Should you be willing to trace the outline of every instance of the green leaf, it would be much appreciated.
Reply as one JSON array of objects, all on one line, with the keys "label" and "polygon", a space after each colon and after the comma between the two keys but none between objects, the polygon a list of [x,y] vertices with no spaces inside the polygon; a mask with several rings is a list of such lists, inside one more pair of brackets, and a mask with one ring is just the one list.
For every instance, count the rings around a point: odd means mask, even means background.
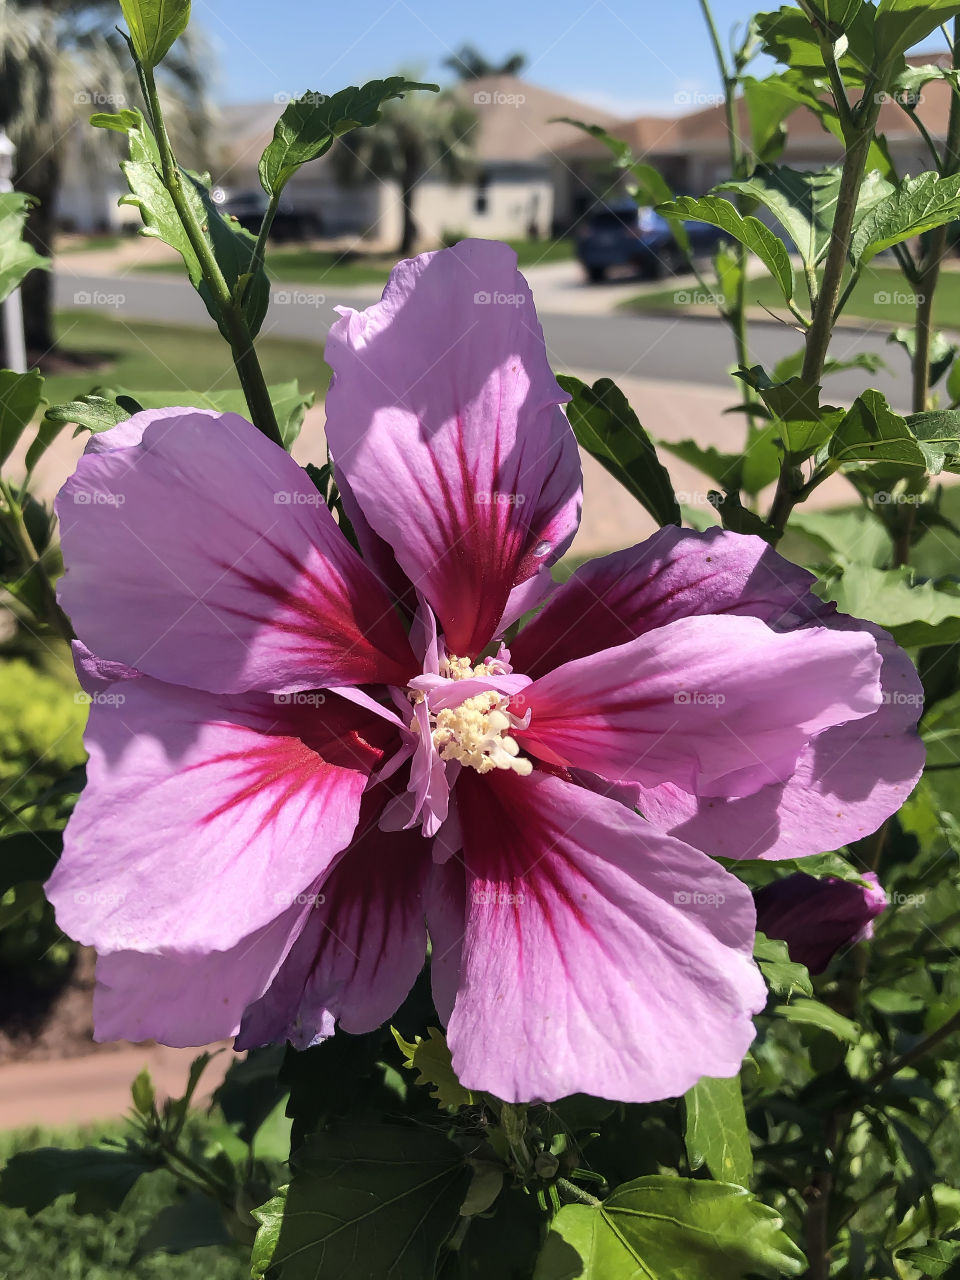
[{"label": "green leaf", "polygon": [[451,1055],[445,1036],[436,1028],[430,1027],[426,1039],[417,1036],[413,1043],[405,1041],[395,1028],[390,1029],[405,1059],[405,1067],[418,1072],[416,1083],[423,1086],[432,1086],[430,1093],[441,1105],[453,1110],[472,1105],[474,1101],[473,1094],[461,1086],[453,1070]]},{"label": "green leaf", "polygon": [[767,938],[762,932],[757,932],[754,954],[760,969],[771,991],[777,996],[789,1001],[795,993],[813,997],[813,988],[808,971],[804,965],[790,960],[788,946],[783,940]]},{"label": "green leaf", "polygon": [[924,1278],[932,1280],[960,1280],[960,1239],[938,1240],[934,1239],[919,1247],[906,1249],[898,1253],[898,1257],[921,1272]]},{"label": "green leaf", "polygon": [[145,69],[152,69],[160,63],[174,43],[186,28],[190,15],[190,0],[120,0],[122,12],[128,27],[134,52]]},{"label": "green leaf", "polygon": [[781,239],[755,217],[743,217],[731,202],[721,197],[707,195],[701,198],[681,197],[669,204],[657,206],[657,212],[664,216],[677,216],[686,219],[702,221],[726,231],[760,258],[777,281],[787,302],[793,298],[793,273],[786,247]]},{"label": "green leaf", "polygon": [[6,462],[21,436],[43,403],[43,378],[37,369],[24,374],[3,369],[0,373],[0,465]]},{"label": "green leaf", "polygon": [[661,439],[657,442],[660,448],[669,452],[700,471],[728,491],[735,491],[741,487],[740,478],[743,459],[741,454],[720,453],[714,446],[703,447],[692,439],[672,442]]},{"label": "green leaf", "polygon": [[152,1117],[155,1113],[156,1095],[149,1069],[145,1066],[135,1078],[131,1086],[131,1093],[134,1106],[138,1113],[145,1117]]},{"label": "green leaf", "polygon": [[151,1253],[162,1252],[172,1255],[179,1255],[194,1249],[213,1246],[225,1247],[233,1244],[233,1239],[224,1222],[222,1214],[216,1202],[203,1192],[192,1192],[175,1203],[160,1210],[139,1240],[131,1260],[132,1266]]},{"label": "green leaf", "polygon": [[142,1175],[157,1167],[136,1149],[103,1146],[74,1149],[42,1148],[13,1155],[0,1173],[0,1202],[12,1207],[24,1208],[31,1216],[64,1195],[73,1194],[75,1212],[101,1214],[118,1209],[133,1186]]},{"label": "green leaf", "polygon": [[29,881],[44,882],[54,870],[62,850],[62,831],[21,831],[0,840],[0,896],[19,883]]},{"label": "green leaf", "polygon": [[579,444],[609,472],[636,498],[661,526],[681,523],[681,516],[669,475],[659,460],[655,446],[622,392],[610,378],[601,378],[591,387],[575,377],[562,375],[557,378],[562,388],[573,396],[567,407],[567,415]]},{"label": "green leaf", "polygon": [[[125,134],[128,140],[129,158],[120,164],[131,192],[119,201],[138,208],[143,222],[142,235],[161,240],[180,254],[192,283],[202,298],[209,313],[224,333],[219,306],[204,280],[199,261],[162,180],[162,169],[156,139],[139,110],[124,110],[115,114],[95,114],[90,124]],[[180,178],[184,195],[232,294],[243,291],[243,315],[252,337],[258,333],[269,305],[269,282],[262,263],[251,277],[257,238],[220,210],[212,198],[208,176],[181,169]]]},{"label": "green leaf", "polygon": [[[826,67],[817,34],[809,19],[798,7],[786,6],[774,11],[758,14],[755,20],[764,51],[802,77],[826,77]],[[861,84],[872,75],[876,55],[873,28],[876,10],[872,3],[863,3],[852,18],[846,23],[844,46],[837,62],[845,80],[851,83]]]},{"label": "green leaf", "polygon": [[[930,351],[930,386],[935,385],[951,366],[960,348],[948,340],[943,331],[935,331],[931,334]],[[907,353],[912,363],[916,353],[916,328],[900,327],[888,335],[887,341],[901,346]]]},{"label": "green leaf", "polygon": [[[818,550],[826,560],[843,565],[858,563],[880,568],[888,563],[890,556],[890,540],[885,528],[873,512],[864,507],[846,511],[822,511],[800,508],[790,516],[790,529],[798,531],[815,543]],[[813,561],[804,558],[802,563],[807,564]]]},{"label": "green leaf", "polygon": [[872,484],[889,486],[901,479],[921,480],[926,476],[928,464],[924,451],[904,418],[892,411],[883,396],[875,390],[868,390],[860,395],[843,418],[829,443],[828,454],[842,469],[859,473]]},{"label": "green leaf", "polygon": [[[762,203],[777,220],[794,243],[805,266],[813,268],[821,264],[829,248],[842,172],[837,166],[812,172],[794,170],[784,166],[759,165],[748,180],[723,182],[715,189],[738,192]],[[895,190],[877,171],[866,174],[858,199],[855,226],[879,203]]]},{"label": "green leaf", "polygon": [[934,171],[903,179],[895,190],[873,205],[859,221],[852,234],[849,252],[850,260],[861,268],[881,251],[933,228],[955,220],[960,214],[960,174],[944,178]]},{"label": "green leaf", "polygon": [[119,406],[116,400],[96,393],[91,393],[65,404],[50,406],[45,415],[45,421],[61,426],[73,424],[95,433],[110,430],[131,415]]},{"label": "green leaf", "polygon": [[356,128],[374,125],[380,117],[380,109],[385,102],[416,90],[438,91],[438,85],[409,81],[404,76],[394,76],[384,80],[374,80],[359,87],[351,86],[329,96],[311,91],[287,104],[275,127],[273,139],[262,155],[259,166],[260,181],[265,192],[272,197],[278,196],[287,182],[303,164],[317,159],[326,153],[337,138]]},{"label": "green leaf", "polygon": [[960,2],[956,0],[880,0],[876,14],[875,33],[876,51],[880,60],[885,62],[906,52],[960,12]]},{"label": "green leaf", "polygon": [[808,1025],[826,1031],[838,1039],[854,1044],[860,1039],[860,1028],[853,1022],[830,1007],[814,999],[802,998],[790,1004],[775,1007],[773,1013],[797,1024]]},{"label": "green leaf", "polygon": [[822,599],[835,601],[840,611],[874,622],[888,630],[903,647],[913,647],[934,644],[949,644],[960,641],[960,586],[948,579],[936,582],[919,582],[911,568],[879,569],[857,566],[855,570],[826,580],[816,588]]},{"label": "green leaf", "polygon": [[740,1187],[721,1183],[653,1175],[620,1185],[600,1206],[567,1205],[555,1216],[532,1280],[704,1280],[742,1280],[746,1274],[773,1277],[801,1275],[806,1260],[784,1231],[782,1217]]},{"label": "green leaf", "polygon": [[273,1260],[280,1234],[289,1186],[281,1186],[276,1195],[257,1209],[252,1210],[252,1215],[260,1224],[253,1244],[251,1256],[251,1280],[263,1280]]},{"label": "green leaf", "polygon": [[705,1162],[714,1180],[748,1186],[753,1170],[753,1160],[739,1076],[724,1079],[701,1078],[685,1096],[685,1145],[691,1169],[699,1169]]},{"label": "green leaf", "polygon": [[947,409],[929,411],[908,415],[905,420],[909,429],[916,437],[924,454],[929,472],[935,475],[944,470],[956,471],[960,460],[960,411]]},{"label": "green leaf", "polygon": [[53,260],[40,254],[30,245],[26,244],[21,237],[29,210],[35,202],[30,196],[20,192],[0,192],[0,303],[16,289],[27,274],[35,268],[50,270]]},{"label": "green leaf", "polygon": [[[383,1280],[420,1280],[434,1275],[440,1249],[461,1221],[459,1210],[471,1182],[471,1171],[460,1150],[439,1130],[382,1125],[335,1125],[311,1138],[293,1157],[294,1170],[271,1262],[287,1280],[340,1280],[344,1277],[377,1277]],[[271,1232],[276,1210],[267,1215]]]},{"label": "green leaf", "polygon": [[782,153],[787,137],[784,121],[800,105],[795,97],[785,94],[776,76],[761,80],[748,76],[743,76],[740,83],[750,123],[752,151],[760,163],[773,161]]},{"label": "green leaf", "polygon": [[810,386],[799,377],[793,377],[782,383],[773,383],[760,365],[748,369],[741,369],[738,375],[757,391],[774,420],[773,427],[782,440],[785,451],[794,464],[802,462],[830,439],[844,416],[844,410],[820,404],[822,388],[818,385]]}]

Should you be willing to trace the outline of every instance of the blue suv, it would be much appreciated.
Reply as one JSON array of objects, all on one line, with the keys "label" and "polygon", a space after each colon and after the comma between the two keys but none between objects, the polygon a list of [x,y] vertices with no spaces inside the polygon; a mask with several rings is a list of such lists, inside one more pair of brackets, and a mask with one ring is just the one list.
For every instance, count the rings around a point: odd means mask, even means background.
[{"label": "blue suv", "polygon": [[[688,265],[685,253],[680,249],[666,220],[650,208],[640,208],[630,200],[597,207],[587,215],[577,238],[577,254],[590,282],[601,282],[611,268],[631,268],[642,278],[651,280],[681,270]],[[725,233],[702,222],[688,221],[686,225],[694,255],[712,253],[718,244],[729,240]]]}]

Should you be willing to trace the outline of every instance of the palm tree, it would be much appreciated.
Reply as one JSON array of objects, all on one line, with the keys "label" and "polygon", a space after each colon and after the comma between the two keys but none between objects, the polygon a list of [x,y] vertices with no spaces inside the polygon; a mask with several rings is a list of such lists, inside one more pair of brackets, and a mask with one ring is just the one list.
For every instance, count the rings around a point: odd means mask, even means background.
[{"label": "palm tree", "polygon": [[511,55],[499,63],[493,63],[471,43],[464,43],[452,56],[444,60],[443,65],[454,71],[460,79],[466,81],[494,75],[518,75],[527,63],[526,55],[518,52]]},{"label": "palm tree", "polygon": [[[54,239],[57,197],[62,175],[64,149],[73,134],[91,168],[119,162],[119,135],[89,128],[88,117],[96,110],[115,110],[111,103],[136,105],[139,92],[129,53],[115,27],[118,14],[116,0],[0,0],[0,121],[18,148],[14,186],[39,200],[26,224],[25,239],[41,253],[50,254]],[[195,32],[188,31],[173,49],[161,69],[171,97],[170,128],[193,164],[205,154],[209,119],[202,68],[209,61]],[[32,272],[22,286],[27,345],[32,352],[45,353],[55,347],[52,319],[52,280],[49,272]]]},{"label": "palm tree", "polygon": [[396,182],[400,187],[403,217],[399,254],[405,256],[413,251],[418,238],[418,228],[414,213],[414,198],[417,187],[428,173],[437,172],[452,182],[464,181],[472,171],[470,137],[477,122],[473,111],[452,92],[446,91],[437,94],[417,94],[385,104],[380,121],[369,128],[355,131],[340,140],[333,154],[337,175],[343,183],[354,184],[369,177]]}]

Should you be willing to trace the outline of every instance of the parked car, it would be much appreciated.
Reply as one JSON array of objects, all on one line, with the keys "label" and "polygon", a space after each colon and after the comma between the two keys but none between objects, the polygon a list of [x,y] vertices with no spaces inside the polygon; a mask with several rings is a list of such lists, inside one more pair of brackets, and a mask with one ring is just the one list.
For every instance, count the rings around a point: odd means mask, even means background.
[{"label": "parked car", "polygon": [[[688,265],[686,253],[680,248],[666,220],[652,209],[639,207],[633,201],[621,201],[597,207],[587,215],[577,238],[577,254],[591,282],[603,281],[611,268],[631,268],[644,279],[657,279],[666,274],[675,273]],[[712,253],[720,243],[730,241],[726,233],[703,222],[685,221],[694,257]]]},{"label": "parked car", "polygon": [[[280,206],[275,216],[270,233],[270,240],[275,243],[288,243],[308,240],[323,235],[323,219],[315,211],[296,206],[289,201],[281,199]],[[227,214],[236,218],[240,225],[255,235],[259,233],[260,227],[268,202],[266,195],[261,191],[254,191],[229,194],[221,191],[220,207]]]}]

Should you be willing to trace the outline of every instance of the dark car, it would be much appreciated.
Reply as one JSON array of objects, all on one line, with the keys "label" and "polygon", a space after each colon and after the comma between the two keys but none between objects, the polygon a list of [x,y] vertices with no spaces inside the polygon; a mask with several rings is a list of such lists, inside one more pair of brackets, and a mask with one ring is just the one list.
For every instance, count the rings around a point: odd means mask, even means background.
[{"label": "dark car", "polygon": [[[322,219],[316,211],[300,208],[286,200],[281,200],[270,231],[270,240],[275,243],[289,243],[303,241],[321,236],[324,230]],[[250,191],[224,197],[220,206],[225,213],[235,218],[243,228],[255,235],[259,234],[261,223],[267,208],[267,196],[262,192]]]},{"label": "dark car", "polygon": [[[639,207],[631,201],[599,206],[589,213],[578,235],[577,254],[591,282],[601,282],[612,268],[630,268],[645,279],[656,279],[688,266],[687,255],[679,246],[667,221],[652,209]],[[694,256],[712,253],[718,245],[729,240],[725,233],[702,222],[688,221],[684,223]]]}]

